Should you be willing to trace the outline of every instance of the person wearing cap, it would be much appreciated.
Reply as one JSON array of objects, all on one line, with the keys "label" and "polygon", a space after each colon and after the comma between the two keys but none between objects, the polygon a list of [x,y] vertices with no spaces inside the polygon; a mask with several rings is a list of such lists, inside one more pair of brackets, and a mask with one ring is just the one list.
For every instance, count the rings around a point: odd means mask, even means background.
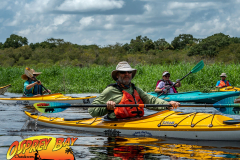
[{"label": "person wearing cap", "polygon": [[[164,71],[162,75],[162,79],[158,81],[156,87],[155,92],[164,92],[165,94],[168,93],[177,93],[177,91],[176,87],[180,87],[181,85],[179,78],[176,82],[178,83],[175,83],[170,80],[170,73],[168,71]],[[172,86],[173,85],[175,86]]]},{"label": "person wearing cap", "polygon": [[221,73],[220,78],[221,76],[221,80],[219,80],[216,84],[216,88],[221,88],[229,86],[231,86],[230,82],[227,80],[226,79],[227,76],[226,73]]},{"label": "person wearing cap", "polygon": [[[131,67],[126,61],[123,61],[118,63],[116,70],[112,71],[111,77],[116,81],[116,83],[108,85],[104,91],[91,103],[94,104],[107,104],[107,107],[89,107],[88,112],[93,117],[100,117],[106,115],[108,116],[104,117],[111,120],[122,119],[136,117],[141,117],[144,115],[144,111],[143,107],[115,107],[116,104],[169,104],[173,107],[169,107],[166,109],[171,109],[179,107],[180,103],[174,101],[168,102],[148,94],[141,89],[136,86],[130,81],[135,77],[137,70]],[[154,107],[150,108],[147,109],[165,110],[167,107],[160,107],[156,108]]]},{"label": "person wearing cap", "polygon": [[25,74],[24,74],[20,77],[24,80],[27,80],[24,83],[24,88],[23,93],[24,91],[24,96],[29,97],[35,96],[39,96],[43,95],[43,94],[48,92],[49,94],[51,91],[52,90],[47,90],[47,91],[42,89],[41,81],[35,81],[35,78],[34,77],[36,77],[42,73],[40,72],[35,72],[34,69],[31,69],[30,71],[33,76],[33,77],[29,77]]}]

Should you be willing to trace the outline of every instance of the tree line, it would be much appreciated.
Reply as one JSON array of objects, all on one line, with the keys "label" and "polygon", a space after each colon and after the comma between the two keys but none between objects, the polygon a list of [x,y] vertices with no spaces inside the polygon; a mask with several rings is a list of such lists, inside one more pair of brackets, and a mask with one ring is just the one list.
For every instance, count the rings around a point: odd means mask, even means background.
[{"label": "tree line", "polygon": [[189,61],[198,61],[201,59],[205,59],[211,62],[238,63],[240,56],[240,38],[236,37],[231,37],[222,33],[218,33],[203,39],[195,38],[190,34],[181,34],[173,39],[172,43],[168,43],[164,38],[154,41],[145,36],[138,36],[134,39],[131,39],[129,43],[122,44],[118,43],[101,47],[96,44],[90,45],[85,45],[73,44],[69,42],[66,42],[62,39],[58,39],[50,38],[45,41],[38,43],[29,43],[27,38],[14,34],[10,35],[4,43],[0,42],[0,66],[18,66],[35,65],[44,66],[57,64],[58,65],[70,65],[84,67],[82,66],[99,65],[107,65],[115,64],[122,60],[126,60],[135,64],[141,63],[146,64],[169,64]]}]

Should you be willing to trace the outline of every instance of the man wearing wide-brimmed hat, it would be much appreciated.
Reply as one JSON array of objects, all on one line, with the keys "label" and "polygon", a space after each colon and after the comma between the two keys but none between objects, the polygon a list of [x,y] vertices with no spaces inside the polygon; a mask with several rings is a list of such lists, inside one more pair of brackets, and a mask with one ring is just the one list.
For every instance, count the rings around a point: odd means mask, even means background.
[{"label": "man wearing wide-brimmed hat", "polygon": [[30,69],[29,71],[31,76],[32,74],[33,76],[34,77],[29,77],[25,74],[24,74],[20,77],[24,80],[27,80],[24,83],[24,88],[23,93],[24,91],[24,96],[30,97],[33,96],[40,96],[47,92],[49,93],[52,91],[48,90],[47,91],[45,90],[43,91],[41,83],[41,81],[36,81],[35,78],[36,77],[42,73],[43,72],[35,72],[34,69]]},{"label": "man wearing wide-brimmed hat", "polygon": [[[144,111],[143,107],[115,107],[116,104],[169,104],[173,106],[167,109],[177,108],[179,105],[179,103],[174,101],[168,102],[148,94],[141,89],[136,86],[130,81],[135,77],[137,70],[131,67],[126,61],[123,61],[118,63],[116,70],[112,71],[111,76],[116,82],[116,83],[108,85],[106,89],[94,100],[92,104],[107,104],[107,107],[90,107],[88,110],[91,116],[95,117],[99,117],[103,116],[107,114],[107,119],[122,119],[136,117],[141,117],[144,115]],[[157,110],[165,110],[167,107],[158,107]]]},{"label": "man wearing wide-brimmed hat", "polygon": [[227,76],[226,73],[221,73],[220,78],[221,76],[221,80],[220,80],[216,83],[216,87],[219,88],[228,87],[226,86],[231,86],[230,82],[227,80],[226,79]]}]

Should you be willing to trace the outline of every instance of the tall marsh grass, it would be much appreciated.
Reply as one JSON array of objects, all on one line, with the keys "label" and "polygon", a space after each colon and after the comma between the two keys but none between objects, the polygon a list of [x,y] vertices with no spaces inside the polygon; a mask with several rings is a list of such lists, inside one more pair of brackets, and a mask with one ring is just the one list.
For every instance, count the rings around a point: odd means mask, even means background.
[{"label": "tall marsh grass", "polygon": [[[34,70],[43,73],[37,77],[42,83],[45,87],[49,89],[54,93],[101,93],[105,88],[108,84],[115,83],[111,77],[111,72],[115,69],[116,65],[114,66],[102,66],[82,67],[84,68],[76,67],[64,67],[55,65],[51,67],[35,66],[37,67],[30,67],[36,69]],[[187,77],[181,81],[182,85],[178,90],[180,92],[198,90],[205,91],[209,91],[215,87],[216,82],[220,79],[219,75],[223,72],[227,73],[227,78],[233,86],[240,87],[240,76],[239,78],[240,65],[234,64],[225,65],[223,64],[214,64],[210,65],[205,65],[203,69],[196,73],[191,74]],[[184,63],[186,64],[164,65],[136,65],[132,67],[137,69],[137,73],[132,82],[137,86],[143,89],[144,91],[149,92],[153,91],[155,89],[156,83],[161,77],[163,71],[169,71],[171,74],[170,80],[175,81],[181,78],[190,72],[196,64]],[[12,84],[12,86],[9,90],[10,92],[19,93],[23,93],[23,86],[24,80],[21,79],[21,76],[24,72],[25,67],[0,67],[0,86],[4,86],[8,84]]]}]

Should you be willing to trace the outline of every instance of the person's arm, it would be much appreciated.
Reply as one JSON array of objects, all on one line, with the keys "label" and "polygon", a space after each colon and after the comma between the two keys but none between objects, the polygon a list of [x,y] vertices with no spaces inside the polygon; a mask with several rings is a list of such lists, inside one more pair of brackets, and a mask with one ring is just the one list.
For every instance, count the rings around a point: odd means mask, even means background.
[{"label": "person's arm", "polygon": [[221,88],[223,87],[219,86],[220,82],[219,80],[216,84],[216,88]]},{"label": "person's arm", "polygon": [[164,87],[164,82],[162,80],[158,85],[155,90],[155,92],[161,92],[165,89],[161,89]]},{"label": "person's arm", "polygon": [[28,90],[35,86],[35,85],[39,83],[37,81],[33,83],[27,85],[26,88]]},{"label": "person's arm", "polygon": [[[108,101],[112,101],[116,103],[117,105],[121,100],[122,96],[122,92],[117,89],[113,87],[109,87],[105,89],[92,103],[93,104],[107,104]],[[101,117],[107,114],[111,110],[110,108],[109,111],[107,107],[89,107],[88,110],[89,114],[93,117]]]},{"label": "person's arm", "polygon": [[230,86],[232,86],[229,81],[228,82]]}]

